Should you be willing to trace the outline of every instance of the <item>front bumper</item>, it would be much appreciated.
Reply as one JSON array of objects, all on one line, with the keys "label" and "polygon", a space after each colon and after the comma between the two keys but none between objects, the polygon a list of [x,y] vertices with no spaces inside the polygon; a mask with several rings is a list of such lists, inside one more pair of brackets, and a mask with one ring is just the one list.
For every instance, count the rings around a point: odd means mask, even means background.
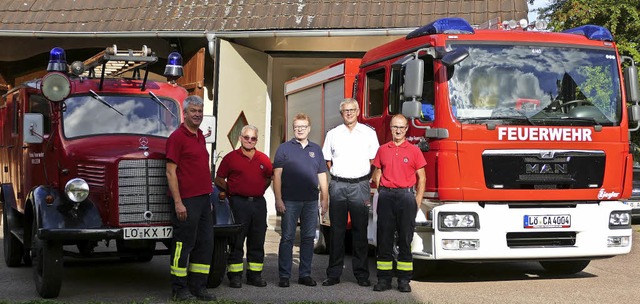
[{"label": "front bumper", "polygon": [[37,232],[38,238],[45,240],[68,241],[83,241],[87,240],[92,241],[98,241],[106,239],[123,239],[123,229],[119,228],[88,229],[50,229],[40,228]]},{"label": "front bumper", "polygon": [[[480,228],[476,230],[460,231],[439,229],[437,221],[433,221],[433,228],[417,227],[412,246],[414,257],[420,259],[486,261],[527,260],[594,258],[604,258],[629,253],[631,249],[632,228],[609,229],[609,214],[615,210],[629,210],[629,207],[619,202],[600,202],[602,203],[578,204],[573,207],[556,207],[552,208],[536,207],[523,208],[515,204],[487,204],[483,206],[473,203],[446,204],[434,208],[434,218],[438,219],[438,212],[472,212],[478,215]],[[567,228],[553,228],[535,229],[525,228],[523,222],[525,215],[543,215],[546,214],[571,214],[571,226]],[[453,249],[444,249],[443,243],[452,240],[475,240],[480,244],[477,248]],[[609,246],[607,240],[612,237],[628,238],[627,246]]]}]

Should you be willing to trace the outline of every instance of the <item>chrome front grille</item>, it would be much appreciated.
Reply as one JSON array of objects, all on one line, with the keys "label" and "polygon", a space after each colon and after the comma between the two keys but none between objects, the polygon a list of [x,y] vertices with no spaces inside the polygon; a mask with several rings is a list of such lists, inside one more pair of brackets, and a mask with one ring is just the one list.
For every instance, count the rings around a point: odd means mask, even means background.
[{"label": "chrome front grille", "polygon": [[163,159],[140,159],[138,160],[123,160],[119,162],[118,169],[119,219],[120,224],[170,224],[171,204],[167,195],[168,189],[166,174],[166,161]]}]

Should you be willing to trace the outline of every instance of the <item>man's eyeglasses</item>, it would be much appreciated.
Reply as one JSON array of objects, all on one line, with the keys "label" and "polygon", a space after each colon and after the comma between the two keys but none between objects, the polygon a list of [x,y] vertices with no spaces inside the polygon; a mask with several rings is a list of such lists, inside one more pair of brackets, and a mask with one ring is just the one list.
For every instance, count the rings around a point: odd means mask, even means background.
[{"label": "man's eyeglasses", "polygon": [[391,129],[394,130],[404,130],[408,127],[406,126],[391,126]]},{"label": "man's eyeglasses", "polygon": [[306,130],[309,126],[293,126],[294,131],[295,130],[299,130],[302,131]]},{"label": "man's eyeglasses", "polygon": [[257,137],[243,136],[242,137],[243,139],[249,142],[253,142],[257,141]]},{"label": "man's eyeglasses", "polygon": [[358,110],[356,109],[344,109],[343,108],[342,113],[354,113]]}]

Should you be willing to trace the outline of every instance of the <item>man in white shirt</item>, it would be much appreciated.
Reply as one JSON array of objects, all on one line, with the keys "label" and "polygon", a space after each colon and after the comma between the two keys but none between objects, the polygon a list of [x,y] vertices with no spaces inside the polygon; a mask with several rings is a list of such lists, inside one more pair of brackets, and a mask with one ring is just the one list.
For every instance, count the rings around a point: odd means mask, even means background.
[{"label": "man in white shirt", "polygon": [[349,214],[351,219],[352,247],[353,255],[352,259],[353,273],[360,286],[370,286],[368,264],[367,260],[368,250],[367,230],[369,209],[371,164],[376,154],[379,145],[375,131],[371,128],[356,121],[360,113],[357,101],[348,97],[340,103],[340,110],[344,123],[331,130],[327,133],[323,147],[323,153],[331,174],[329,189],[330,202],[329,207],[329,214],[331,221],[331,228],[329,250],[330,257],[327,272],[327,278],[322,282],[323,286],[331,286],[339,283],[344,263],[344,242]]}]

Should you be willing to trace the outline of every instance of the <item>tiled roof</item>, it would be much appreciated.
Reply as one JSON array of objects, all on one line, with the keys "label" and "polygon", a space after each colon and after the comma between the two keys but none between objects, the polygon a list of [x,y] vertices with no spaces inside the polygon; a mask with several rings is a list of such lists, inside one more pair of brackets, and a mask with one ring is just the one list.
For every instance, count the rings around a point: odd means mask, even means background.
[{"label": "tiled roof", "polygon": [[472,24],[479,24],[487,20],[498,17],[503,20],[527,18],[527,0],[397,0],[393,1],[377,0],[354,1],[334,0],[294,0],[290,1],[271,0],[4,0],[0,10],[0,31],[72,32],[168,31],[209,31],[213,32],[232,31],[294,29],[363,29],[386,28],[407,28],[420,26],[442,17],[453,16],[465,18]]}]

